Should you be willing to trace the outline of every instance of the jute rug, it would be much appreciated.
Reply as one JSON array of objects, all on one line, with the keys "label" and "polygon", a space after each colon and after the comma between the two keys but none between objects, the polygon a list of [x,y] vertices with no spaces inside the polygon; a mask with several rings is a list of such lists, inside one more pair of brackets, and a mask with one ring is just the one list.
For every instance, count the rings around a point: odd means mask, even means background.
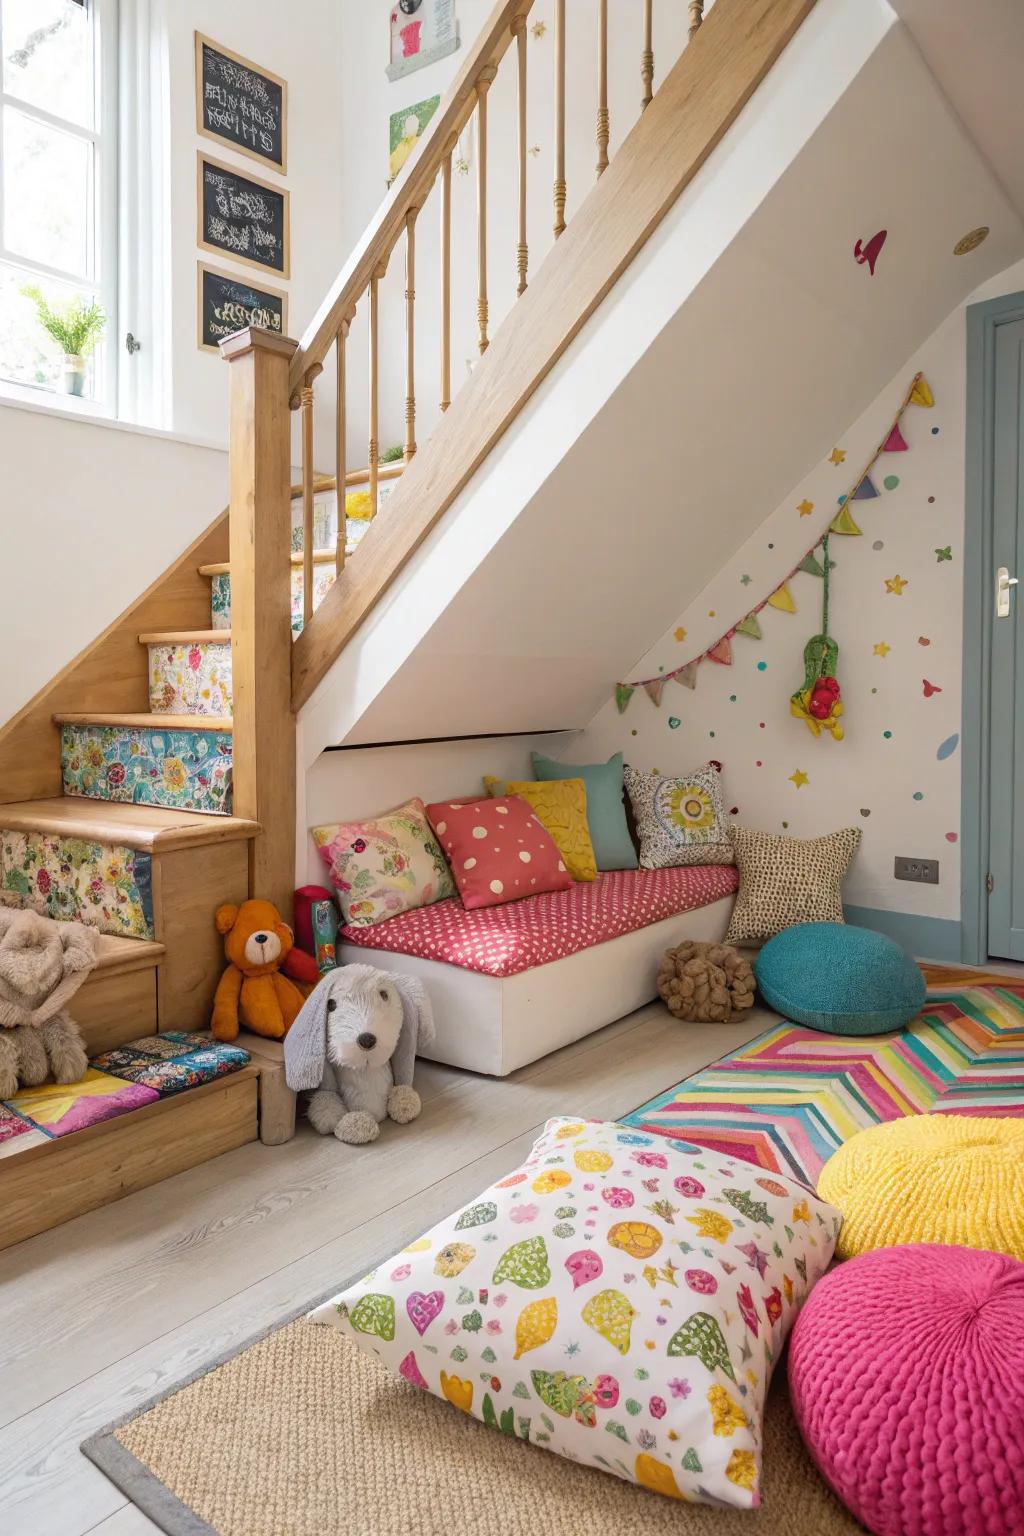
[{"label": "jute rug", "polygon": [[501,1435],[427,1394],[388,1376],[380,1365],[334,1332],[300,1319],[274,1332],[120,1426],[85,1443],[82,1450],[169,1536],[416,1536],[536,1536],[570,1530],[598,1536],[844,1536],[862,1529],[835,1499],[809,1460],[793,1420],[781,1371],[771,1391],[765,1420],[764,1505],[755,1513],[677,1503]]}]

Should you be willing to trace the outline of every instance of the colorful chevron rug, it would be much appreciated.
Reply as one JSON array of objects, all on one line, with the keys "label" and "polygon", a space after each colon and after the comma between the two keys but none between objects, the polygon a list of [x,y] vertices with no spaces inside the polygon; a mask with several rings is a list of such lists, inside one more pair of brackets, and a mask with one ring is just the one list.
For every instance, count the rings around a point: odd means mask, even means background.
[{"label": "colorful chevron rug", "polygon": [[862,1128],[911,1114],[1024,1115],[1024,986],[985,986],[955,992],[937,991],[930,995],[920,1016],[903,1031],[872,1037],[834,1036],[783,1022],[731,1055],[624,1117],[625,1124],[704,1146],[815,1186],[821,1167],[836,1148]]}]

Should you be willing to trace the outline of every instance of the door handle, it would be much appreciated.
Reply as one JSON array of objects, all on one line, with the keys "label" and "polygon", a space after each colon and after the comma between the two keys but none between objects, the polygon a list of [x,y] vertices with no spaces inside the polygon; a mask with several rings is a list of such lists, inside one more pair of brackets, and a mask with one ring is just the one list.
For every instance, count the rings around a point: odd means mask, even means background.
[{"label": "door handle", "polygon": [[1008,567],[1002,566],[997,569],[996,590],[996,618],[1004,618],[1010,615],[1010,589],[1018,585],[1018,578],[1009,576]]}]

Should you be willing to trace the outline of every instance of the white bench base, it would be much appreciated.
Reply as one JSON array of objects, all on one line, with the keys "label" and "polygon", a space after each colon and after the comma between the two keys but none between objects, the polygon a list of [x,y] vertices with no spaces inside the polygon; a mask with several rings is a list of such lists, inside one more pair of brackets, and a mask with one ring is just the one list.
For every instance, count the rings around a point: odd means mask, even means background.
[{"label": "white bench base", "polygon": [[561,959],[502,979],[446,963],[340,942],[338,956],[340,963],[362,963],[421,979],[431,999],[437,1028],[435,1044],[421,1053],[430,1059],[483,1074],[503,1076],[593,1032],[639,1008],[657,995],[657,973],[664,950],[686,938],[719,943],[725,935],[734,900],[733,894],[711,904],[684,912]]}]

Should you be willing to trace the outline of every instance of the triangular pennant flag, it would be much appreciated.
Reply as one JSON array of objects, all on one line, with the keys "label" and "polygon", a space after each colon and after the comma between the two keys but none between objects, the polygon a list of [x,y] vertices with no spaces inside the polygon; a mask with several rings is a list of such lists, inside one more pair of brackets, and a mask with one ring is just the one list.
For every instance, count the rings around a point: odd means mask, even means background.
[{"label": "triangular pennant flag", "polygon": [[617,708],[620,714],[624,714],[627,708],[634,691],[633,687],[619,683],[615,689],[615,700]]},{"label": "triangular pennant flag", "polygon": [[707,657],[720,664],[728,666],[732,664],[732,656],[730,638],[727,634],[706,653]]},{"label": "triangular pennant flag", "polygon": [[789,613],[797,612],[796,606],[789,591],[787,583],[784,583],[767,598],[768,605],[781,611]]},{"label": "triangular pennant flag", "polygon": [[908,445],[902,435],[898,421],[893,427],[882,448],[882,452],[897,452],[908,451]]},{"label": "triangular pennant flag", "polygon": [[846,535],[861,535],[862,531],[856,524],[845,503],[828,528],[830,533]]},{"label": "triangular pennant flag", "polygon": [[909,397],[909,403],[913,403],[923,407],[929,408],[934,405],[934,397],[928,384],[922,373],[917,377]]},{"label": "triangular pennant flag", "polygon": [[804,558],[798,566],[798,571],[820,577],[824,576],[824,568],[819,562],[814,552],[810,551]]},{"label": "triangular pennant flag", "polygon": [[696,689],[698,662],[694,660],[685,665],[673,674],[675,681],[681,685],[691,690]]},{"label": "triangular pennant flag", "polygon": [[660,707],[665,682],[664,678],[654,679],[643,684],[644,689],[651,701],[656,707]]},{"label": "triangular pennant flag", "polygon": [[878,498],[879,493],[870,478],[870,476],[866,474],[849,499],[853,501],[860,501]]},{"label": "triangular pennant flag", "polygon": [[757,639],[762,639],[762,631],[756,614],[752,612],[737,624],[735,632]]}]

